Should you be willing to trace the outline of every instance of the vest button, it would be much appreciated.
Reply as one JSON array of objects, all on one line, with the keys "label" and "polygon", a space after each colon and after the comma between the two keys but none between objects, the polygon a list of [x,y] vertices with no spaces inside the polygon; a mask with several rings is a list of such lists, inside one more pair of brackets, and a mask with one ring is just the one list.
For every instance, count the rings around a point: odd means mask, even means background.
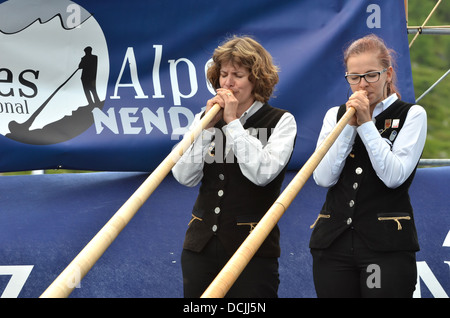
[{"label": "vest button", "polygon": [[349,206],[352,207],[354,206],[355,202],[352,200],[349,201]]},{"label": "vest button", "polygon": [[219,174],[219,179],[223,181],[225,178],[223,174]]},{"label": "vest button", "polygon": [[352,219],[350,218],[348,218],[346,222],[348,226],[349,225],[352,223]]},{"label": "vest button", "polygon": [[214,210],[215,214],[219,214],[221,210],[220,207],[216,207]]},{"label": "vest button", "polygon": [[353,189],[356,190],[358,188],[358,184],[356,181],[353,185]]},{"label": "vest button", "polygon": [[221,197],[223,196],[224,192],[223,190],[219,190],[218,192],[218,196]]},{"label": "vest button", "polygon": [[359,168],[356,168],[355,173],[356,171],[357,176],[358,175],[362,174],[363,170],[361,167],[357,167]]},{"label": "vest button", "polygon": [[212,227],[212,231],[215,232],[217,231],[217,225],[213,225]]}]

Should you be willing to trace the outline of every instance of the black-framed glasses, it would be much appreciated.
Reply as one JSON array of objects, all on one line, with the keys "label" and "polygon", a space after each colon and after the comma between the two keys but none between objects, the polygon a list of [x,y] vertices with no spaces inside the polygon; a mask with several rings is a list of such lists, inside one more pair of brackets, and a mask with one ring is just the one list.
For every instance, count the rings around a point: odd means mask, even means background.
[{"label": "black-framed glasses", "polygon": [[360,83],[361,79],[362,78],[363,78],[369,83],[373,83],[377,82],[380,78],[381,74],[387,71],[387,68],[384,69],[380,71],[376,71],[368,72],[364,74],[346,74],[345,77],[347,81],[350,85],[355,85]]}]

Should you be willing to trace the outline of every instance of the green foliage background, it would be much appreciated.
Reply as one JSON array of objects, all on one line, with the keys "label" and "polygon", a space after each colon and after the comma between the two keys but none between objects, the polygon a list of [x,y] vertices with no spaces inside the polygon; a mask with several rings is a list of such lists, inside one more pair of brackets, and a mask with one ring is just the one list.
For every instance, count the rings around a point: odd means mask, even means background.
[{"label": "green foliage background", "polygon": [[[414,86],[416,98],[418,98],[450,69],[450,35],[439,35],[421,34],[416,39],[410,48],[410,52]],[[427,140],[422,158],[432,159],[441,158],[450,159],[450,75],[448,75],[432,90],[417,103],[421,105],[426,109],[428,118],[428,131]],[[408,0],[408,26],[418,26],[422,25],[438,1],[436,0]],[[443,0],[439,5],[425,26],[437,26],[450,25],[450,0]],[[410,43],[414,36],[414,34],[407,35]]]}]

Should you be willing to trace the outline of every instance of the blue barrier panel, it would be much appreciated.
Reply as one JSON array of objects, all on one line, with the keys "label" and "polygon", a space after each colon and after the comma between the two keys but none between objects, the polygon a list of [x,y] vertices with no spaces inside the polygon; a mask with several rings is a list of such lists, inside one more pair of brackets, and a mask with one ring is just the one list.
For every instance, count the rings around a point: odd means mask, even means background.
[{"label": "blue barrier panel", "polygon": [[[131,172],[107,172],[101,173],[58,175],[0,176],[0,296],[5,297],[38,297],[53,281],[147,177],[145,173]],[[188,188],[180,185],[169,175],[156,190],[69,297],[79,298],[94,297],[142,297],[175,298],[183,297],[180,258],[185,231],[197,193],[197,188]],[[450,234],[450,223],[448,186],[450,178],[450,167],[419,169],[410,191],[421,248],[417,255],[420,283],[416,289],[415,297],[447,297],[450,293]],[[279,222],[281,233],[280,282],[279,296],[283,298],[303,298],[316,297],[312,280],[311,259],[308,247],[310,232],[309,227],[314,221],[325,197],[326,190],[317,186],[310,177]],[[284,186],[293,178],[296,172],[291,171],[287,174]]]}]

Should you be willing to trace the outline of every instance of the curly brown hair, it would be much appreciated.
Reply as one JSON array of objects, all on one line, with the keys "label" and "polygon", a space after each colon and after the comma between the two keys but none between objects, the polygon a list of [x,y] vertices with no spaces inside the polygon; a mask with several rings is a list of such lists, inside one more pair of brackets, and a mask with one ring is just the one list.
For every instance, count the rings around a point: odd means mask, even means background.
[{"label": "curly brown hair", "polygon": [[241,37],[237,36],[233,36],[216,48],[213,54],[212,62],[207,71],[207,78],[215,89],[220,88],[220,74],[221,66],[231,61],[234,65],[246,67],[250,71],[249,79],[254,85],[253,95],[256,101],[267,102],[270,98],[279,79],[278,74],[279,68],[273,64],[272,57],[258,42],[250,37],[246,36]]}]

